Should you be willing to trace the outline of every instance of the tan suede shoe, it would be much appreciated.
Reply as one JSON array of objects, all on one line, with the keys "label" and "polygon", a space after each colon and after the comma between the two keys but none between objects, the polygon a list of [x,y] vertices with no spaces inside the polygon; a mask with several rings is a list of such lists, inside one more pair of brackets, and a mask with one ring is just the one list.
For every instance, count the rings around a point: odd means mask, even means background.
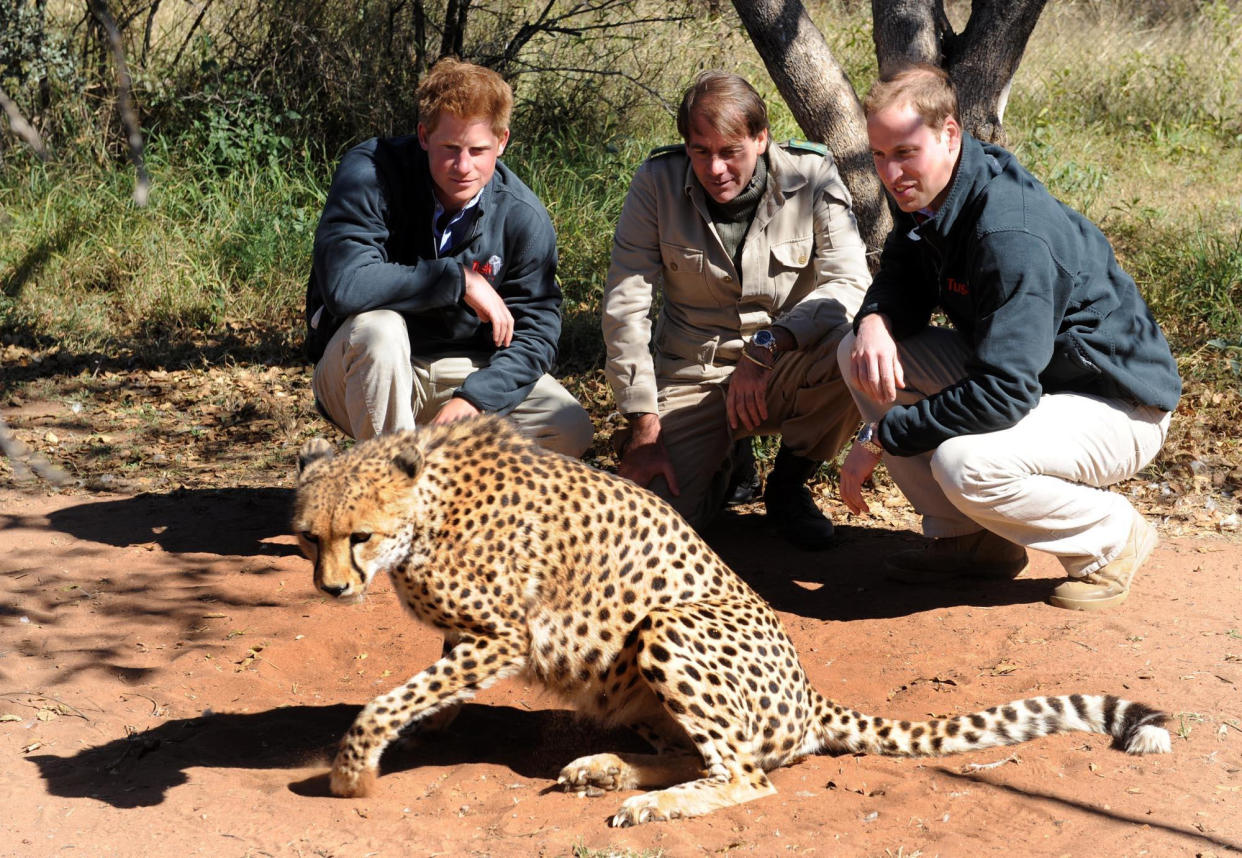
[{"label": "tan suede shoe", "polygon": [[1026,549],[986,530],[964,535],[934,539],[924,548],[898,551],[885,560],[890,579],[915,584],[932,584],[951,577],[1006,579],[1013,579],[1029,566]]},{"label": "tan suede shoe", "polygon": [[1137,570],[1150,555],[1158,542],[1157,531],[1140,515],[1135,512],[1135,520],[1125,545],[1120,554],[1106,565],[1083,577],[1071,578],[1060,584],[1054,589],[1049,601],[1054,606],[1071,610],[1097,611],[1120,605],[1128,597],[1132,581]]}]

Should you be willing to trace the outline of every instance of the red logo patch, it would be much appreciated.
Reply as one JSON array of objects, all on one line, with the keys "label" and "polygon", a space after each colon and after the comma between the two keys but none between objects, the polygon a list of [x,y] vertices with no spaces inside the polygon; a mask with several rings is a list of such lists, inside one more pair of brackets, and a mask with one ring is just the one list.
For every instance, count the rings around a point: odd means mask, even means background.
[{"label": "red logo patch", "polygon": [[946,289],[950,292],[964,296],[969,294],[969,289],[968,284],[951,277],[947,279]]}]

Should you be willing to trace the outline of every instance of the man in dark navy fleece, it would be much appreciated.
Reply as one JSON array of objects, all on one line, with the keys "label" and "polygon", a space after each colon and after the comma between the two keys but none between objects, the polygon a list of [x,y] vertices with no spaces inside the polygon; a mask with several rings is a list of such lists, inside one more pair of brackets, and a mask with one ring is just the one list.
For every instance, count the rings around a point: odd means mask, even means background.
[{"label": "man in dark navy fleece", "polygon": [[417,136],[370,139],[346,153],[334,177],[316,235],[307,300],[308,348],[317,362],[312,387],[321,410],[347,434],[360,439],[434,422],[448,422],[485,412],[507,415],[546,448],[579,457],[591,443],[592,425],[581,405],[550,376],[561,327],[561,293],[555,280],[556,240],[550,218],[535,194],[498,160],[508,142],[513,92],[494,71],[447,58],[437,63],[419,84]]},{"label": "man in dark navy fleece", "polygon": [[[912,66],[877,83],[864,104],[875,169],[901,212],[883,251],[880,267],[838,357],[865,424],[842,468],[841,493],[852,512],[867,510],[860,488],[880,459],[921,516],[928,546],[889,557],[888,565],[895,578],[928,583],[952,575],[1013,577],[1027,567],[1027,547],[1054,554],[1068,575],[1051,593],[1052,605],[1093,611],[1118,605],[1128,596],[1133,576],[1158,542],[1155,530],[1124,497],[1103,487],[1132,476],[1159,452],[1181,392],[1176,362],[1132,279],[1121,270],[1103,233],[1085,218],[1057,201],[1005,149],[978,141],[961,129],[953,87],[944,72],[932,66]],[[954,327],[931,326],[931,314],[939,308]]]}]

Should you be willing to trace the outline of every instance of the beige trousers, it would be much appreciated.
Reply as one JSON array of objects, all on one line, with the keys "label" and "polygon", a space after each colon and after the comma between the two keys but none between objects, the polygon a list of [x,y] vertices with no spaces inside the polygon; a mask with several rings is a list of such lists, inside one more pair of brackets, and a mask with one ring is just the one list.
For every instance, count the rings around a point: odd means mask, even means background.
[{"label": "beige trousers", "polygon": [[[984,528],[1012,542],[1056,555],[1070,576],[1083,576],[1112,561],[1122,550],[1138,513],[1123,496],[1102,488],[1133,476],[1157,454],[1166,437],[1171,415],[1157,408],[1074,393],[1044,394],[1035,408],[1012,427],[994,432],[961,436],[944,441],[937,449],[911,457],[885,455],[884,461],[890,475],[923,519],[924,535],[935,538],[962,535]],[[910,405],[964,378],[969,348],[959,333],[947,328],[931,327],[897,343],[906,385],[892,405],[872,401],[856,387],[848,356],[854,340],[852,333],[840,345],[840,363],[865,422],[878,420],[894,405]]]},{"label": "beige trousers", "polygon": [[[412,355],[406,325],[399,312],[378,309],[349,318],[331,339],[313,374],[314,395],[329,419],[350,436],[360,440],[429,423],[470,374],[488,363],[488,355],[471,353],[427,359]],[[592,444],[593,426],[581,404],[547,373],[508,417],[546,449],[577,458]]]},{"label": "beige trousers", "polygon": [[780,356],[770,379],[767,396],[768,419],[752,432],[729,429],[726,405],[727,384],[734,366],[707,366],[661,354],[656,354],[657,398],[662,434],[679,483],[680,495],[674,498],[663,478],[657,478],[649,488],[667,500],[697,529],[709,523],[722,506],[733,467],[732,454],[735,439],[759,435],[781,435],[783,444],[795,454],[818,461],[832,461],[860,424],[858,412],[841,377],[836,357],[838,344],[851,328],[842,324],[797,351]]}]

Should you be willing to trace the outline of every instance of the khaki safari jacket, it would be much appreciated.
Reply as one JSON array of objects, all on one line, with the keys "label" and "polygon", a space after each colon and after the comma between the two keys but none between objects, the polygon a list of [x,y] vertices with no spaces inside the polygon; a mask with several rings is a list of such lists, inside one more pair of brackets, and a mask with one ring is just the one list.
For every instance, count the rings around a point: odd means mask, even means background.
[{"label": "khaki safari jacket", "polygon": [[[694,176],[684,145],[656,150],[641,166],[632,181],[618,222],[603,302],[603,332],[607,350],[606,374],[621,413],[657,413],[657,376],[693,383],[699,367],[704,377],[721,375],[706,368],[736,365],[743,343],[760,329],[777,322],[791,332],[801,347],[814,342],[826,331],[851,323],[871,280],[848,192],[831,157],[821,145],[792,142],[768,146],[768,181],[743,245],[740,272],[728,255],[710,218],[704,191]],[[657,286],[664,290],[653,339],[651,335],[651,312]]]}]

